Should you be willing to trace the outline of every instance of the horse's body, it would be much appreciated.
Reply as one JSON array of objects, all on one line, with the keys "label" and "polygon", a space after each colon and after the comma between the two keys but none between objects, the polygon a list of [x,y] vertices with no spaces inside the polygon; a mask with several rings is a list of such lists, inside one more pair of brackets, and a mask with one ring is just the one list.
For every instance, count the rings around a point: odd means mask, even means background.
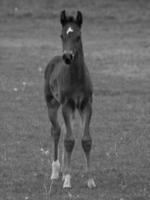
[{"label": "horse's body", "polygon": [[74,62],[71,67],[70,65],[70,68],[65,64],[63,58],[62,60],[62,56],[57,56],[52,59],[48,65],[45,72],[46,89],[45,94],[48,95],[52,95],[60,104],[64,104],[68,99],[72,101],[73,104],[74,102],[74,109],[77,108],[82,108],[82,104],[84,99],[92,98],[92,85],[87,67],[86,67],[84,63],[83,66],[79,66],[81,69],[78,69],[78,66],[75,66],[74,67]]},{"label": "horse's body", "polygon": [[[57,56],[52,59],[47,66],[45,72],[45,98],[47,103],[48,109],[49,118],[52,124],[51,133],[54,140],[54,160],[52,166],[52,172],[51,179],[57,179],[59,175],[59,170],[60,166],[58,159],[58,144],[61,130],[58,122],[57,115],[58,108],[62,105],[62,113],[66,127],[66,132],[64,142],[65,152],[64,163],[65,167],[64,172],[64,183],[63,187],[67,188],[71,187],[70,180],[71,166],[70,168],[71,156],[75,141],[73,136],[71,120],[75,110],[78,110],[81,116],[83,124],[83,129],[82,146],[85,153],[86,158],[87,162],[87,170],[89,173],[90,163],[90,152],[92,143],[92,139],[90,135],[89,126],[92,113],[92,95],[93,91],[90,77],[89,72],[85,64],[82,46],[80,29],[82,24],[82,14],[78,11],[76,21],[72,16],[66,17],[65,10],[61,14],[62,33],[63,51],[63,56]],[[89,178],[88,183],[88,187],[94,187],[95,185],[93,178]]]}]

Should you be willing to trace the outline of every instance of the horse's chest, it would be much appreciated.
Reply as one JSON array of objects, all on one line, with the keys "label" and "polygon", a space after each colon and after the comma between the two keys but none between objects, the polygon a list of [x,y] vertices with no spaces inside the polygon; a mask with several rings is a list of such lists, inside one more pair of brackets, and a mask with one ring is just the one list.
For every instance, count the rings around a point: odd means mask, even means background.
[{"label": "horse's chest", "polygon": [[51,85],[51,90],[53,94],[53,95],[58,102],[62,103],[68,100],[68,99],[72,99],[74,103],[76,106],[77,108],[78,106],[88,94],[89,93],[88,88],[83,87],[79,84],[80,85],[73,85],[73,86],[69,84],[61,84],[57,81],[54,81]]},{"label": "horse's chest", "polygon": [[80,102],[91,93],[92,89],[91,90],[90,84],[87,83],[91,81],[84,81],[84,79],[79,81],[73,81],[66,71],[63,71],[63,73],[60,73],[60,71],[57,75],[56,72],[54,73],[50,80],[50,86],[52,93],[56,100],[62,103],[68,99],[73,99],[73,100],[76,105]]}]

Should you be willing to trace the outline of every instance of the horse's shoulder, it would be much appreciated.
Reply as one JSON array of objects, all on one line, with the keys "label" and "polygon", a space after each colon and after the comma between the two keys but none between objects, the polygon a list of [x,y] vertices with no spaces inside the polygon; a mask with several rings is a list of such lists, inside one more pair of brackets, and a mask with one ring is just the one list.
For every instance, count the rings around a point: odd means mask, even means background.
[{"label": "horse's shoulder", "polygon": [[93,86],[91,78],[90,72],[86,64],[85,64],[84,68],[85,80],[87,87],[91,90],[93,90]]},{"label": "horse's shoulder", "polygon": [[47,65],[45,70],[45,74],[44,75],[46,80],[49,76],[50,76],[57,65],[59,65],[59,63],[62,63],[62,57],[60,56],[56,56],[52,58]]}]

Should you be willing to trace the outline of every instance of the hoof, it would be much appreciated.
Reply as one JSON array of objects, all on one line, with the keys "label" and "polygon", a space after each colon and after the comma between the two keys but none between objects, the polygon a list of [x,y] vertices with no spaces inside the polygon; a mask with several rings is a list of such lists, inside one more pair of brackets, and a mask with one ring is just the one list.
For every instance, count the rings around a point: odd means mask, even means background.
[{"label": "hoof", "polygon": [[96,187],[96,185],[93,178],[91,178],[89,179],[88,180],[87,184],[88,188],[90,188],[91,189]]},{"label": "hoof", "polygon": [[56,179],[58,179],[59,178],[60,166],[59,160],[55,161],[53,161],[52,165],[52,169],[51,180]]},{"label": "hoof", "polygon": [[71,178],[70,174],[66,174],[68,175],[64,175],[63,178],[64,184],[63,182],[63,186],[64,190],[66,188],[71,188]]}]

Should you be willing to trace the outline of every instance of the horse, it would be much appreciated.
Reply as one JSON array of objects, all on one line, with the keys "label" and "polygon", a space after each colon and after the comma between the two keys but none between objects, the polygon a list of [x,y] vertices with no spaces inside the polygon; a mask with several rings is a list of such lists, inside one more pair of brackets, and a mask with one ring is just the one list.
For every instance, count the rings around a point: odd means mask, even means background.
[{"label": "horse", "polygon": [[81,35],[81,29],[83,21],[83,17],[81,11],[77,11],[77,13],[75,17],[71,15],[67,15],[64,9],[60,14],[60,21],[62,28],[61,34],[62,46],[63,50],[62,55],[53,57],[46,67],[45,72],[45,83],[44,90],[45,98],[48,110],[48,114],[51,125],[51,135],[53,139],[54,149],[54,154],[53,158],[52,167],[51,180],[59,178],[60,168],[60,164],[58,156],[58,150],[59,140],[61,132],[61,128],[58,121],[58,110],[61,106],[61,110],[64,121],[66,132],[64,138],[64,148],[65,152],[64,157],[63,184],[63,188],[71,188],[71,157],[75,142],[72,129],[72,120],[76,109],[81,117],[83,129],[83,133],[81,141],[82,147],[85,155],[86,161],[86,172],[88,176],[87,185],[90,189],[96,187],[95,182],[92,176],[90,176],[90,153],[92,145],[92,139],[89,128],[92,114],[92,100],[93,88],[89,72],[84,60],[84,56]]}]

